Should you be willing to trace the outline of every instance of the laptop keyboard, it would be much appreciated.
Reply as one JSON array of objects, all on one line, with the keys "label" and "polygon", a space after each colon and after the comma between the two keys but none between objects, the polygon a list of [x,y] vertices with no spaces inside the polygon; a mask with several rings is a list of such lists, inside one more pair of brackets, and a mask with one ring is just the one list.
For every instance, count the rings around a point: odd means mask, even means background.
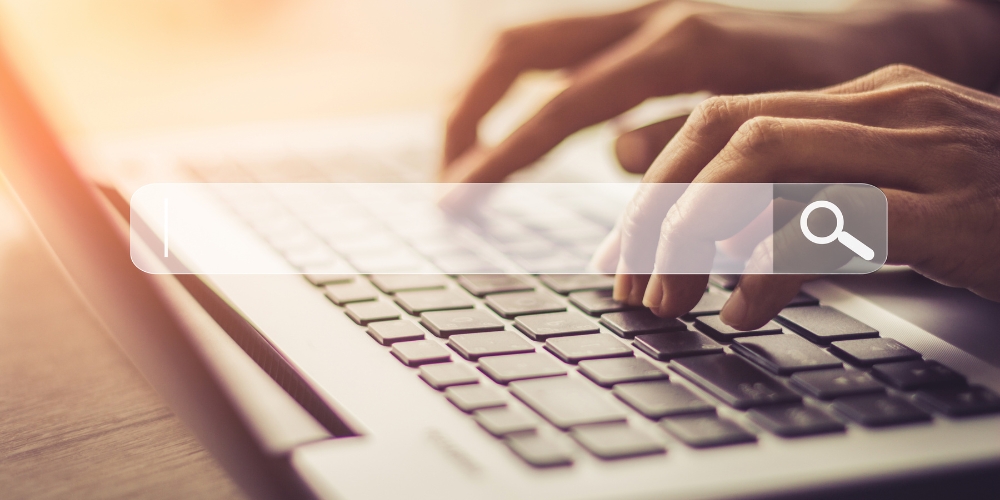
[{"label": "laptop keyboard", "polygon": [[[534,467],[572,466],[575,454],[570,442],[605,460],[666,453],[669,445],[698,449],[725,446],[752,446],[762,432],[786,438],[843,433],[855,426],[874,428],[1000,412],[1000,396],[982,386],[969,385],[962,374],[916,351],[804,293],[797,295],[775,320],[752,332],[736,331],[721,322],[718,313],[736,282],[733,276],[713,276],[701,302],[681,319],[661,319],[646,309],[627,306],[611,299],[612,277],[597,275],[557,275],[461,274],[365,274],[329,272],[325,259],[348,260],[354,265],[367,255],[366,248],[394,243],[391,235],[353,237],[367,228],[344,228],[326,238],[340,243],[319,246],[307,222],[276,221],[273,213],[259,221],[262,210],[235,210],[352,321],[363,327],[369,336],[460,411],[469,415],[487,434],[503,441],[515,455]],[[423,241],[414,247],[427,254],[450,245],[450,241]],[[653,420],[657,425],[635,426],[635,418]],[[747,418],[727,418],[736,411]],[[652,435],[650,429],[673,437]]]},{"label": "laptop keyboard", "polygon": [[[1000,396],[987,389],[968,385],[962,374],[875,332],[872,328],[801,293],[776,321],[752,332],[735,332],[718,321],[718,312],[729,292],[714,278],[701,308],[686,319],[661,319],[644,309],[626,307],[608,298],[611,284],[607,277],[483,275],[440,276],[360,275],[332,285],[319,284],[335,304],[344,300],[343,287],[368,290],[363,301],[340,305],[348,317],[367,328],[368,334],[456,407],[476,421],[486,433],[504,441],[517,456],[535,467],[572,466],[573,450],[540,429],[547,424],[568,435],[578,445],[600,459],[619,459],[667,452],[664,440],[627,422],[632,411],[659,423],[656,428],[694,449],[755,443],[761,431],[787,439],[844,432],[852,426],[875,428],[1000,411]],[[745,412],[751,427],[716,412],[722,406]],[[358,305],[372,306],[359,313]],[[575,371],[584,377],[566,376]]]}]

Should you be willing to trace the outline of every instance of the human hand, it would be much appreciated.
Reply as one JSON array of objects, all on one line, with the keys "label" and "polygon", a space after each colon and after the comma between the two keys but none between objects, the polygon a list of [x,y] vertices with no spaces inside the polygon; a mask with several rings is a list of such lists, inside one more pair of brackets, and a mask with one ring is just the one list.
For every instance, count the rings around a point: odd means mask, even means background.
[{"label": "human hand", "polygon": [[[867,183],[881,188],[888,201],[888,263],[908,265],[918,272],[945,285],[964,287],[988,299],[1000,301],[1000,158],[1000,97],[973,90],[905,65],[884,68],[845,84],[818,91],[713,97],[701,104],[651,166],[643,180],[647,183],[681,182],[710,183]],[[776,315],[798,291],[805,275],[745,274],[721,312],[723,322],[744,331],[761,326]],[[706,275],[617,274],[614,298],[632,304],[642,303],[661,316],[677,317],[691,309],[700,299],[707,283]],[[596,260],[618,259],[636,241],[651,241],[637,235],[637,227],[660,227],[664,212],[656,200],[636,198],[631,202],[620,225]]]},{"label": "human hand", "polygon": [[[450,182],[496,182],[536,160],[576,130],[615,117],[651,97],[706,90],[716,94],[741,94],[777,90],[816,88],[842,82],[891,63],[907,63],[977,89],[995,82],[1000,51],[1000,18],[994,6],[965,0],[864,1],[841,13],[797,14],[749,10],[684,0],[664,0],[623,12],[604,15],[553,20],[511,29],[501,34],[448,120],[441,179]],[[488,147],[478,144],[477,127],[481,119],[500,99],[520,74],[532,70],[566,70],[569,86],[497,146]],[[617,145],[619,160],[627,170],[642,173],[683,123],[683,117],[624,134]]]}]

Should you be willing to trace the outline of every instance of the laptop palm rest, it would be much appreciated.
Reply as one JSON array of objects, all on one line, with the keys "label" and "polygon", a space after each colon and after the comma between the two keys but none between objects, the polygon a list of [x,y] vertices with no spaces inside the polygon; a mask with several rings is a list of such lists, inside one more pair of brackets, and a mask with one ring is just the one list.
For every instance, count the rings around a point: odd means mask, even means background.
[{"label": "laptop palm rest", "polygon": [[1000,323],[1000,303],[992,302],[964,289],[949,287],[935,282],[909,269],[892,267],[867,275],[847,275],[828,278],[833,283],[864,298],[895,315],[923,329],[941,339],[995,367],[1000,368],[1000,344],[997,340],[997,327]]}]

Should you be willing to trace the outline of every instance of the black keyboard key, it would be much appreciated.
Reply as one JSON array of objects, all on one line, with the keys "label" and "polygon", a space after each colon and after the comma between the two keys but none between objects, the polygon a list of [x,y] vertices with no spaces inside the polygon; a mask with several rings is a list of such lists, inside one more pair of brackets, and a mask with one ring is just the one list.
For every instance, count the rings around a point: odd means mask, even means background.
[{"label": "black keyboard key", "polygon": [[554,337],[595,333],[599,332],[599,326],[587,317],[574,311],[562,312],[532,315],[518,317],[514,322],[514,326],[530,338],[537,341],[542,341]]},{"label": "black keyboard key", "polygon": [[686,330],[674,332],[649,334],[636,336],[633,344],[647,354],[656,359],[665,361],[679,357],[722,353],[724,349],[723,345],[699,332]]},{"label": "black keyboard key", "polygon": [[566,368],[544,353],[527,353],[483,358],[479,364],[479,369],[495,381],[504,384],[518,380],[566,375]]},{"label": "black keyboard key", "polygon": [[739,356],[726,354],[678,358],[671,361],[670,367],[686,378],[700,386],[729,405],[739,409],[746,409],[765,405],[798,402],[802,399],[779,381]]},{"label": "black keyboard key", "polygon": [[728,419],[723,419],[713,414],[711,415],[686,415],[666,418],[660,421],[661,427],[678,439],[691,447],[702,448],[754,442],[756,441],[756,436]]},{"label": "black keyboard key", "polygon": [[488,274],[484,275],[463,275],[458,278],[458,283],[470,293],[478,297],[483,297],[490,294],[515,292],[532,291],[534,287],[521,278],[516,276],[497,274]]},{"label": "black keyboard key", "polygon": [[374,322],[394,320],[399,319],[400,315],[400,311],[390,303],[378,301],[351,303],[345,306],[345,314],[358,324],[364,326]]},{"label": "black keyboard key", "polygon": [[516,333],[509,331],[496,331],[453,335],[449,337],[448,345],[465,358],[471,360],[476,360],[484,356],[491,356],[535,352],[535,347]]},{"label": "black keyboard key", "polygon": [[765,429],[777,435],[784,437],[796,437],[827,433],[842,432],[846,429],[842,423],[819,409],[812,407],[800,405],[783,405],[751,409],[747,414],[750,419]]},{"label": "black keyboard key", "polygon": [[673,318],[660,318],[647,309],[640,310],[615,312],[602,315],[600,322],[616,334],[624,338],[632,338],[637,335],[665,331],[678,331],[688,329],[685,323]]},{"label": "black keyboard key", "polygon": [[695,306],[689,312],[684,315],[685,319],[692,319],[696,317],[710,315],[718,315],[728,299],[728,295],[721,293],[706,292]]},{"label": "black keyboard key", "polygon": [[630,357],[628,358],[617,358],[588,360],[579,362],[579,372],[603,387],[610,387],[620,383],[635,382],[653,380],[667,380],[669,375],[648,361],[641,358]]},{"label": "black keyboard key", "polygon": [[518,316],[525,315],[559,312],[563,311],[567,308],[554,297],[548,293],[534,291],[536,292],[522,292],[491,295],[486,298],[486,304],[501,316],[508,319],[512,319]]},{"label": "black keyboard key", "polygon": [[799,292],[785,307],[793,307],[814,306],[819,305],[819,300],[814,297],[803,292]]},{"label": "black keyboard key", "polygon": [[614,386],[613,393],[620,399],[647,417],[656,420],[669,416],[697,413],[715,412],[716,408],[683,386],[663,380],[618,384]]},{"label": "black keyboard key", "polygon": [[479,375],[471,367],[456,363],[440,363],[438,364],[429,364],[420,367],[419,376],[432,387],[438,390],[443,390],[451,386],[475,384],[479,382]]},{"label": "black keyboard key", "polygon": [[514,434],[505,438],[505,443],[513,452],[530,465],[537,467],[544,467],[567,466],[572,464],[572,457],[569,451],[559,443],[548,437],[536,434]]},{"label": "black keyboard key", "polygon": [[444,276],[435,274],[400,274],[396,275],[375,275],[371,276],[370,281],[380,290],[388,294],[393,294],[403,291],[408,291],[438,289],[444,288],[447,282]]},{"label": "black keyboard key", "polygon": [[502,322],[489,312],[472,308],[471,310],[461,310],[428,312],[421,315],[421,323],[436,336],[444,338],[454,334],[494,331],[502,330],[505,326]]},{"label": "black keyboard key", "polygon": [[918,392],[916,397],[919,402],[926,405],[935,411],[951,417],[958,417],[1000,412],[1000,395],[982,386],[970,386],[968,387],[945,387],[929,389]]},{"label": "black keyboard key", "polygon": [[855,365],[862,366],[870,366],[875,364],[920,359],[920,354],[897,341],[889,338],[872,338],[832,342],[830,350],[836,355]]},{"label": "black keyboard key", "polygon": [[588,425],[573,428],[569,435],[581,445],[596,456],[602,459],[615,459],[663,453],[667,450],[662,444],[647,434],[637,430],[626,423],[612,423],[608,424]]},{"label": "black keyboard key", "polygon": [[[684,317],[688,319],[711,314],[719,314],[723,306],[730,297],[723,293],[716,293],[708,292]],[[739,281],[739,275],[729,275],[725,277],[717,275],[709,279],[710,283],[724,290],[732,291],[736,286]],[[814,306],[819,305],[819,300],[815,297],[806,293],[800,292],[784,307],[791,307]]]},{"label": "black keyboard key", "polygon": [[908,361],[875,365],[872,370],[872,375],[897,389],[906,391],[932,387],[966,385],[965,377],[951,369],[935,361],[914,360]]},{"label": "black keyboard key", "polygon": [[867,372],[856,370],[833,369],[829,370],[798,372],[791,376],[790,380],[792,384],[814,397],[825,400],[830,400],[841,397],[885,392],[884,386],[876,380]]},{"label": "black keyboard key", "polygon": [[605,393],[584,381],[568,377],[544,378],[510,383],[511,392],[517,397],[555,426],[565,430],[573,426],[621,421],[626,419],[626,411]]},{"label": "black keyboard key", "polygon": [[316,286],[321,286],[331,284],[342,284],[351,282],[355,279],[355,275],[343,274],[308,273],[302,275],[311,283]]},{"label": "black keyboard key", "polygon": [[877,337],[879,332],[867,325],[839,311],[828,306],[804,306],[784,309],[776,319],[793,331],[813,342],[819,344],[825,344],[835,341]]},{"label": "black keyboard key", "polygon": [[709,280],[710,284],[724,290],[731,291],[735,289],[739,282],[740,275],[736,274],[727,274],[723,275],[710,275]]},{"label": "black keyboard key", "polygon": [[616,338],[606,334],[589,334],[580,336],[551,338],[546,342],[545,348],[565,362],[570,363],[576,363],[583,360],[604,358],[633,356],[633,351]]},{"label": "black keyboard key", "polygon": [[501,408],[492,408],[479,410],[475,411],[473,417],[477,423],[491,434],[497,437],[502,437],[516,433],[533,433],[537,428],[538,422],[535,418],[523,411],[514,410],[507,407]]},{"label": "black keyboard key", "polygon": [[695,320],[694,327],[720,342],[729,342],[737,338],[766,335],[782,334],[781,326],[774,321],[770,321],[766,324],[758,329],[747,331],[743,331],[735,329],[723,323],[719,315],[697,317]]},{"label": "black keyboard key", "polygon": [[895,396],[881,394],[842,397],[833,403],[833,408],[841,414],[858,423],[867,427],[878,427],[930,420],[930,415],[905,400]]},{"label": "black keyboard key", "polygon": [[447,349],[433,341],[429,340],[419,340],[415,341],[399,342],[393,344],[390,351],[395,357],[408,366],[415,367],[425,364],[445,362],[450,360],[450,354]]},{"label": "black keyboard key", "polygon": [[578,307],[586,313],[592,316],[600,316],[607,313],[638,309],[638,306],[631,306],[613,299],[611,290],[596,290],[594,291],[588,291],[572,293],[569,296],[570,302]]},{"label": "black keyboard key", "polygon": [[558,275],[541,275],[539,278],[545,285],[554,291],[562,295],[566,295],[570,293],[591,290],[610,290],[614,284],[614,277],[600,274],[560,274]]},{"label": "black keyboard key", "polygon": [[335,304],[339,306],[343,306],[350,303],[376,300],[379,295],[378,291],[368,283],[363,281],[349,283],[328,285],[324,287],[326,296]]},{"label": "black keyboard key", "polygon": [[733,351],[743,356],[774,374],[785,375],[800,371],[839,368],[843,366],[840,360],[825,350],[799,336],[790,334],[783,334],[737,339],[732,346]]},{"label": "black keyboard key", "polygon": [[376,322],[369,325],[367,332],[371,337],[381,344],[387,346],[397,342],[421,340],[425,338],[425,331],[417,325],[407,320],[396,320],[392,321]]},{"label": "black keyboard key", "polygon": [[395,296],[395,302],[411,315],[419,315],[426,312],[449,310],[470,309],[474,307],[473,300],[462,292],[455,290],[430,290],[426,291],[398,292]]},{"label": "black keyboard key", "polygon": [[445,390],[445,397],[457,407],[463,411],[469,413],[478,410],[506,406],[506,399],[503,392],[493,387],[477,384],[475,385],[461,385],[449,387]]}]

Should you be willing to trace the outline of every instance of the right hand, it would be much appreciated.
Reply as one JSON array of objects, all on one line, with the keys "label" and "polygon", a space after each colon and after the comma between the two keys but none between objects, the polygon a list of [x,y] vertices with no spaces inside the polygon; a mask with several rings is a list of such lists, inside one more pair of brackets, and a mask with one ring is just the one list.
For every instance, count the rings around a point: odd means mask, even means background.
[{"label": "right hand", "polygon": [[[619,115],[651,97],[707,90],[716,94],[740,94],[821,87],[845,81],[891,63],[907,63],[964,85],[981,89],[997,81],[995,61],[1000,57],[1000,17],[996,6],[965,0],[863,1],[843,12],[799,14],[750,10],[684,0],[662,0],[626,11],[606,15],[560,19],[513,28],[501,34],[448,120],[441,180],[452,182],[498,182],[511,173],[534,162],[573,132]],[[477,130],[480,120],[499,101],[519,75],[530,70],[568,70],[569,86],[502,142],[492,148],[479,145]],[[682,124],[683,117],[628,132],[619,139],[618,156],[626,170],[643,173]]]},{"label": "right hand", "polygon": [[[634,305],[644,305],[662,317],[677,317],[689,311],[703,297],[708,275],[656,272],[669,269],[677,255],[695,255],[711,265],[717,243],[760,211],[747,210],[752,204],[738,197],[701,196],[697,193],[727,193],[723,186],[780,183],[865,183],[880,188],[886,199],[887,263],[904,265],[944,285],[964,287],[985,298],[1000,302],[1000,138],[1000,96],[973,90],[911,67],[894,65],[834,87],[808,92],[781,92],[742,96],[716,96],[703,102],[650,168],[618,225],[594,258],[598,269],[617,269],[614,299]],[[721,311],[722,322],[741,330],[757,329],[780,312],[810,275],[746,273]],[[830,259],[839,266],[850,258],[852,252],[836,244],[818,250],[806,240],[794,217],[788,225],[759,232],[759,237],[775,231],[753,250],[748,267],[760,262],[775,264],[776,256]],[[674,203],[662,195],[663,182],[690,182],[699,187],[691,198]],[[836,196],[828,199],[848,209],[851,205],[847,186],[822,192]],[[654,262],[652,274],[633,271],[636,263]]]}]

